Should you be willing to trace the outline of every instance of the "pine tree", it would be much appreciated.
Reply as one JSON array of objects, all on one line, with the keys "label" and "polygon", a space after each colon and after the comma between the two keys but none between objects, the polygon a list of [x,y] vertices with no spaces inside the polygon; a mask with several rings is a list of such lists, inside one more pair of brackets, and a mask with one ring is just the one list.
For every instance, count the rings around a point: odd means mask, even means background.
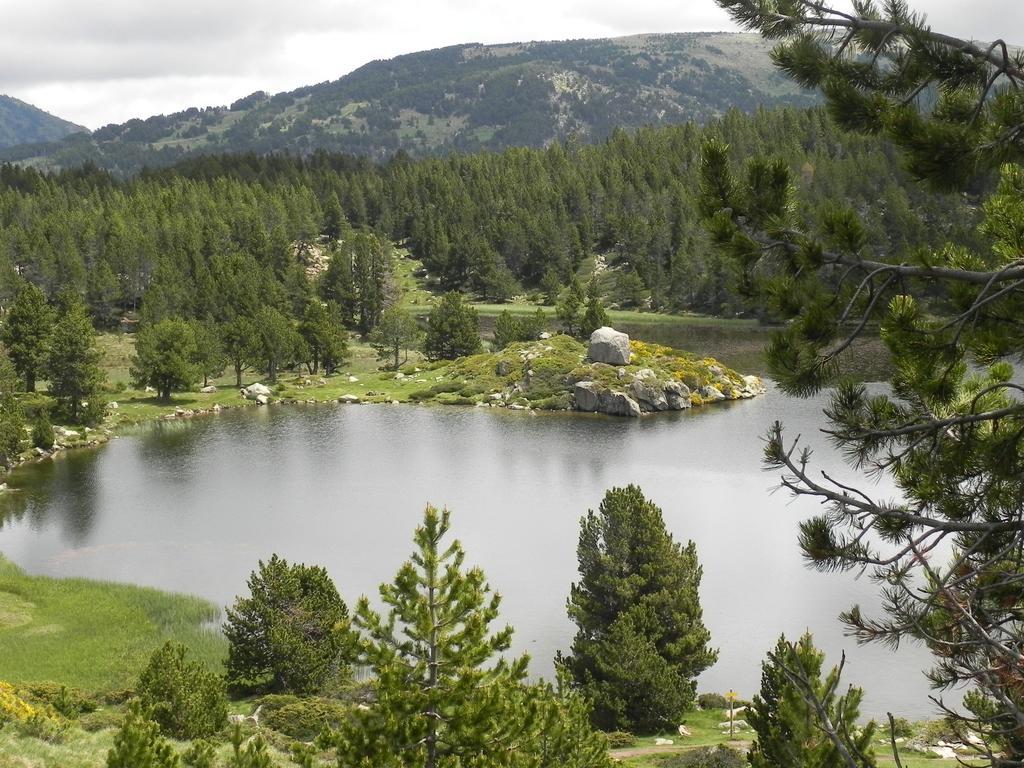
[{"label": "pine tree", "polygon": [[[9,467],[17,458],[24,442],[25,415],[23,407],[16,394],[19,382],[18,375],[9,359],[0,353],[0,466]],[[48,447],[52,447],[52,441]]]},{"label": "pine tree", "polygon": [[577,278],[574,274],[556,306],[555,315],[563,323],[566,333],[574,336],[579,334],[580,321],[585,297],[583,289]]},{"label": "pine tree", "polygon": [[608,752],[608,743],[603,734],[594,731],[590,723],[592,708],[589,701],[571,685],[571,681],[560,671],[555,685],[543,682],[531,687],[529,694],[535,697],[539,705],[539,715],[529,749],[522,751],[530,753],[526,764],[538,768],[611,768],[615,764]]},{"label": "pine tree", "polygon": [[154,386],[161,401],[169,401],[172,391],[185,391],[191,389],[203,373],[196,362],[197,348],[192,324],[178,318],[169,318],[144,327],[136,334],[135,355],[131,359],[130,373],[135,387]]},{"label": "pine tree", "polygon": [[315,299],[308,302],[302,319],[299,325],[299,332],[305,341],[311,355],[308,365],[310,374],[316,374],[322,364],[325,373],[331,374],[345,358],[348,352],[347,335],[342,324],[338,306],[331,301],[326,305]]},{"label": "pine tree", "polygon": [[220,340],[225,354],[235,373],[236,387],[242,387],[242,374],[258,357],[258,350],[256,346],[256,328],[252,321],[244,316],[238,316],[219,327]]},{"label": "pine tree", "polygon": [[36,377],[45,365],[54,319],[54,315],[41,289],[30,283],[24,281],[9,309],[0,333],[0,338],[7,349],[7,353],[19,375],[23,377],[26,392],[35,392]]},{"label": "pine tree", "polygon": [[221,343],[221,339],[216,327],[207,322],[191,321],[191,327],[195,346],[192,360],[201,373],[204,387],[208,385],[210,377],[218,377],[223,374],[227,361],[225,353]]},{"label": "pine tree", "polygon": [[365,597],[359,601],[354,624],[363,632],[362,655],[375,674],[378,700],[371,709],[357,711],[352,721],[334,736],[342,764],[371,765],[381,768],[417,765],[425,768],[485,764],[498,767],[515,764],[520,746],[528,745],[537,717],[536,705],[523,695],[527,656],[509,660],[501,655],[509,649],[512,633],[510,626],[493,633],[490,626],[497,617],[500,600],[490,589],[480,568],[464,569],[464,553],[458,541],[443,543],[449,529],[449,513],[428,506],[414,537],[416,548],[411,559],[398,570],[394,583],[381,585],[380,597],[388,612],[384,617],[373,610]]},{"label": "pine tree", "polygon": [[248,345],[253,359],[261,360],[269,382],[276,382],[279,368],[289,362],[293,362],[305,343],[287,316],[273,307],[263,307],[252,321],[254,334]]},{"label": "pine tree", "polygon": [[250,596],[236,598],[234,605],[226,611],[224,631],[229,643],[226,678],[231,683],[267,685],[271,690],[304,694],[316,692],[329,682],[345,678],[349,673],[354,651],[354,640],[350,631],[348,609],[329,576],[322,567],[291,564],[275,555],[265,563],[261,561],[248,580]]},{"label": "pine tree", "polygon": [[72,422],[84,421],[90,424],[99,421],[103,413],[100,389],[105,377],[99,364],[100,354],[95,345],[96,335],[81,299],[75,294],[66,294],[61,297],[58,321],[52,330],[46,368],[49,379],[49,392],[58,402],[67,418]]},{"label": "pine tree", "polygon": [[[821,502],[826,512],[801,524],[800,545],[809,561],[822,571],[870,569],[883,588],[883,615],[872,618],[855,607],[841,617],[858,640],[898,644],[902,639],[918,638],[932,649],[936,662],[928,675],[937,689],[968,685],[964,711],[949,706],[946,713],[963,727],[982,734],[981,752],[990,764],[1012,764],[1024,758],[1024,711],[1021,606],[1024,590],[1019,553],[1024,547],[1024,401],[1009,362],[1024,350],[1024,331],[1016,319],[1024,308],[1024,88],[1024,54],[1001,40],[989,45],[934,31],[904,2],[856,2],[853,14],[812,2],[763,3],[758,0],[717,0],[741,24],[783,42],[772,53],[778,65],[801,84],[822,89],[831,117],[847,129],[883,134],[899,148],[905,167],[933,190],[985,189],[985,176],[999,169],[1000,185],[983,203],[984,220],[973,249],[952,243],[894,254],[876,246],[856,205],[834,201],[815,217],[796,206],[790,169],[778,159],[753,158],[741,177],[734,174],[728,146],[710,141],[702,159],[701,209],[713,240],[740,272],[740,283],[786,324],[767,349],[773,376],[786,392],[805,396],[837,383],[826,414],[828,435],[860,470],[891,477],[899,491],[896,500],[879,499],[871,492],[813,471],[811,451],[784,437],[782,424],[771,427],[766,448],[767,464],[783,471],[783,487]],[[863,385],[838,380],[838,358],[873,325],[893,356],[892,394],[870,394]],[[935,547],[949,542],[951,558],[943,564]]]},{"label": "pine tree", "polygon": [[715,661],[718,653],[708,647],[710,636],[703,624],[698,590],[702,573],[693,541],[682,547],[666,530],[660,509],[645,498],[637,486],[609,489],[596,513],[592,510],[583,518],[577,554],[581,581],[572,585],[567,612],[578,628],[570,654],[560,658],[560,663],[594,703],[594,724],[604,730],[652,731],[675,726],[695,699],[695,678]]},{"label": "pine tree", "polygon": [[211,736],[226,725],[228,716],[227,701],[224,679],[210,670],[202,662],[188,660],[186,646],[169,641],[153,653],[146,667],[139,676],[136,691],[150,718],[158,724],[165,735],[181,739],[193,739]]},{"label": "pine tree", "polygon": [[859,705],[863,695],[862,690],[851,686],[844,695],[837,695],[842,667],[833,668],[823,681],[821,677],[824,654],[814,647],[812,636],[808,632],[796,643],[789,643],[783,635],[762,666],[762,682],[759,696],[755,696],[746,718],[758,736],[748,756],[751,768],[875,768],[872,740],[876,729],[874,722],[859,724]]},{"label": "pine tree", "polygon": [[588,284],[585,307],[583,314],[580,320],[580,335],[585,338],[590,336],[596,329],[609,325],[609,318],[601,300],[597,277],[595,274]]},{"label": "pine tree", "polygon": [[159,726],[149,718],[137,703],[132,703],[128,708],[123,724],[114,738],[114,745],[108,753],[106,764],[108,768],[177,768],[180,763],[169,742],[160,736]]},{"label": "pine tree", "polygon": [[476,311],[464,303],[462,294],[456,291],[445,293],[431,311],[427,323],[427,327],[424,339],[424,353],[429,360],[449,360],[479,352],[481,345]]},{"label": "pine tree", "polygon": [[376,352],[379,360],[390,363],[391,369],[397,369],[400,364],[400,357],[404,351],[404,361],[408,361],[408,351],[416,347],[422,334],[415,318],[397,305],[393,305],[384,310],[377,326],[370,335],[370,344]]}]

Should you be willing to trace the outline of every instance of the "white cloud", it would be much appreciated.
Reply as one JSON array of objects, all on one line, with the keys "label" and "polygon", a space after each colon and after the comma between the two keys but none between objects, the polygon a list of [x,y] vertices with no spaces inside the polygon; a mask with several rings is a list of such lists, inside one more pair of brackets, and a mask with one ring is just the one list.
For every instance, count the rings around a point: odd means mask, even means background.
[{"label": "white cloud", "polygon": [[[712,0],[531,0],[379,0],[295,0],[178,0],[168,3],[125,0],[0,0],[0,91],[90,127],[197,106],[225,104],[256,90],[278,91],[337,78],[368,61],[426,49],[468,42],[488,43],[611,36],[640,33],[730,29],[732,25]],[[916,3],[936,28],[986,38],[1012,33],[1024,44],[1024,5],[1013,0],[973,0],[968,15],[963,0],[926,0]]]}]

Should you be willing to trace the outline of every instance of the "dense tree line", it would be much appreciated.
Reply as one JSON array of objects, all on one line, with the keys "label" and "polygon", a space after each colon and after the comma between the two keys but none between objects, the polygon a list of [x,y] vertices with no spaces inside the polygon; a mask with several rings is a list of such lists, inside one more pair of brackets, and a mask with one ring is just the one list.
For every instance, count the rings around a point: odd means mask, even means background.
[{"label": "dense tree line", "polygon": [[727,141],[736,160],[771,151],[792,170],[799,208],[820,210],[828,199],[847,198],[864,217],[867,241],[878,250],[894,255],[944,240],[973,243],[976,215],[968,198],[927,196],[908,182],[889,146],[880,139],[844,133],[833,126],[823,111],[786,109],[747,116],[735,111],[703,128],[691,125],[617,133],[600,146],[563,145],[413,161],[399,154],[381,166],[350,156],[316,154],[303,159],[284,156],[208,156],[122,182],[90,167],[50,176],[10,166],[0,168],[0,305],[9,304],[20,278],[28,278],[49,297],[68,287],[84,296],[97,323],[110,324],[124,311],[141,311],[151,320],[173,317],[223,322],[266,305],[298,319],[314,290],[292,244],[356,232],[349,259],[322,278],[322,296],[337,302],[347,324],[369,332],[383,311],[381,261],[370,252],[392,240],[407,241],[438,287],[473,291],[485,299],[501,301],[526,289],[550,295],[589,257],[599,255],[608,263],[601,289],[618,304],[732,313],[744,307],[730,264],[708,246],[694,201],[700,146],[708,137]]}]

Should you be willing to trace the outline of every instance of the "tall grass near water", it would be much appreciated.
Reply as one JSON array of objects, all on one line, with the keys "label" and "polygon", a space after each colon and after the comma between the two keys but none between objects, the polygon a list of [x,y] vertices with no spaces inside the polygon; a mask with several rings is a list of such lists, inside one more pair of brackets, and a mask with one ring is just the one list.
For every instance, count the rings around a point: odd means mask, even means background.
[{"label": "tall grass near water", "polygon": [[198,597],[169,593],[149,588],[75,578],[65,579],[29,575],[0,554],[0,679],[13,682],[52,681],[86,690],[103,691],[131,687],[153,651],[169,639],[186,644],[199,659],[218,671],[226,652],[226,642],[218,628],[220,608]]}]

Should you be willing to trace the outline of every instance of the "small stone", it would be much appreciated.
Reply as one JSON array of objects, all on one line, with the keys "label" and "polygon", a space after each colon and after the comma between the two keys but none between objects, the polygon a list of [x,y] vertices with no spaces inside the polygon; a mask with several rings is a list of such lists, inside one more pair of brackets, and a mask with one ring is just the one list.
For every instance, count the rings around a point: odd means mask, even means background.
[{"label": "small stone", "polygon": [[255,398],[255,402],[259,405],[269,405],[269,396],[262,394],[258,394]]},{"label": "small stone", "polygon": [[674,744],[674,741],[672,739],[668,739],[659,737],[654,741],[655,746],[669,746]]},{"label": "small stone", "polygon": [[339,397],[338,402],[345,404],[356,404],[360,402],[360,396],[353,394],[346,394]]},{"label": "small stone", "polygon": [[347,381],[350,383],[355,383],[359,381],[358,377],[354,376],[355,375],[351,375],[347,377]]},{"label": "small stone", "polygon": [[114,401],[110,401],[112,402],[108,403],[107,407],[112,410],[118,410],[119,406],[118,402]]},{"label": "small stone", "polygon": [[208,394],[217,392],[217,387],[214,385],[209,385],[201,388],[200,391],[202,393]]},{"label": "small stone", "polygon": [[394,379],[397,380],[401,380],[405,378],[405,374],[400,371],[395,374]]}]

